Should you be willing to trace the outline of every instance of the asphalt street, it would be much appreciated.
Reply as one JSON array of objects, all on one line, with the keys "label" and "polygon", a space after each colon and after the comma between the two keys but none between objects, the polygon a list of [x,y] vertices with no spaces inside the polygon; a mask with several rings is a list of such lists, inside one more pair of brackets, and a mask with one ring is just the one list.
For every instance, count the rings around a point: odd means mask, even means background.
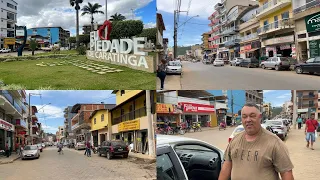
[{"label": "asphalt street", "polygon": [[90,157],[84,156],[84,151],[77,151],[73,149],[64,148],[64,155],[59,155],[56,147],[48,147],[43,150],[39,159],[29,160],[23,160],[19,159],[12,163],[0,165],[0,180],[17,180],[21,179],[26,180],[54,180],[58,179],[79,180],[103,180],[107,179],[132,180],[138,180],[155,179],[156,175],[155,169],[155,165],[151,165],[133,158],[124,159],[122,158],[117,158],[109,160],[105,157],[100,157],[96,154],[94,154]]},{"label": "asphalt street", "polygon": [[179,88],[183,90],[196,90],[203,89],[207,90],[212,89],[244,89],[248,90],[265,89],[271,89],[275,90],[284,89],[293,89],[297,90],[314,89],[319,88],[320,80],[320,75],[297,74],[293,71],[285,71],[265,70],[261,68],[244,68],[231,66],[227,65],[222,67],[215,67],[212,65],[206,65],[200,62],[196,63],[183,61],[183,73],[180,80],[179,75],[167,76],[164,89],[169,90],[175,90]]}]

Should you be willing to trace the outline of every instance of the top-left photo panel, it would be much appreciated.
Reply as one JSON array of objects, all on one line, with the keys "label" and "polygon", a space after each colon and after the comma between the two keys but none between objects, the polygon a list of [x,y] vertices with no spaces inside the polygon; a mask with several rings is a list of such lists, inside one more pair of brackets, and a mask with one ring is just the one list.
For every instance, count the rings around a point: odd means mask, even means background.
[{"label": "top-left photo panel", "polygon": [[35,0],[1,0],[0,4],[1,8],[0,39],[0,89],[19,90],[19,89],[68,90],[138,89],[145,90],[156,90],[156,76],[158,57],[156,46],[157,33],[156,20],[156,0],[49,0],[45,1]]}]

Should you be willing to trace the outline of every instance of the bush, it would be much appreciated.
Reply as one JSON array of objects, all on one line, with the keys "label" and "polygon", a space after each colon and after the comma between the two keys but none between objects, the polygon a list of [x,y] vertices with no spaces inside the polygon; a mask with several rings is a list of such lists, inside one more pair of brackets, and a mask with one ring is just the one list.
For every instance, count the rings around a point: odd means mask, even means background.
[{"label": "bush", "polygon": [[85,55],[86,53],[86,47],[82,45],[78,47],[77,50],[78,54],[81,55]]}]

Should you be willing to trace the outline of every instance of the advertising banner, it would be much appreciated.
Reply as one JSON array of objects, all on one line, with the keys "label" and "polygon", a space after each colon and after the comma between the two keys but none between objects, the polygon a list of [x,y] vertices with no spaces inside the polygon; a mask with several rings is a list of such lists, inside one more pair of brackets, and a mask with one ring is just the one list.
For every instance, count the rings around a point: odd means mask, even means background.
[{"label": "advertising banner", "polygon": [[215,112],[215,109],[213,105],[207,105],[192,103],[182,102],[178,104],[182,106],[183,112],[188,112],[205,113],[211,113]]}]

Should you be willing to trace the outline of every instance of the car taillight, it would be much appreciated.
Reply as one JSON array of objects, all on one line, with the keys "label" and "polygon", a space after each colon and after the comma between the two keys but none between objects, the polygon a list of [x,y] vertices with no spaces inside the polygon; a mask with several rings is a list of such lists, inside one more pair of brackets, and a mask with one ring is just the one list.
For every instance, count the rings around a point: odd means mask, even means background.
[{"label": "car taillight", "polygon": [[126,145],[126,150],[129,151],[129,147],[127,146]]},{"label": "car taillight", "polygon": [[110,148],[110,152],[114,152],[114,148],[111,146]]},{"label": "car taillight", "polygon": [[229,144],[230,142],[232,139],[233,138],[229,138],[228,141]]}]

